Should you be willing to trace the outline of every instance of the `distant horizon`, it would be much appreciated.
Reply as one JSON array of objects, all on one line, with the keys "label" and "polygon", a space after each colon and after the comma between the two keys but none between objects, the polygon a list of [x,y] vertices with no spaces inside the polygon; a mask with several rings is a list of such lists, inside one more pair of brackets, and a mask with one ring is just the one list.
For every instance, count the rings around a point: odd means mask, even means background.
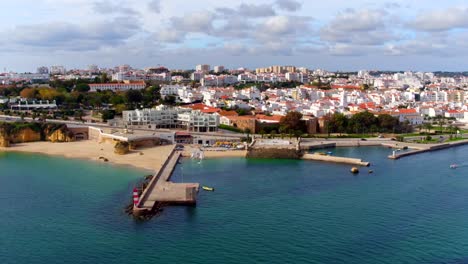
[{"label": "distant horizon", "polygon": [[[330,72],[357,72],[361,71],[378,72],[438,72],[457,73],[461,73],[468,72],[468,69],[464,70],[426,70],[404,69],[363,69],[331,70],[321,67],[314,67],[312,68],[300,65],[288,64],[276,64],[253,67],[239,66],[233,67],[229,67],[225,65],[221,64],[207,64],[210,65],[210,70],[213,70],[213,66],[224,66],[226,70],[235,70],[240,68],[244,68],[248,70],[253,71],[258,68],[265,68],[276,65],[283,66],[293,66],[297,68],[304,67],[312,71],[319,69],[324,70]],[[192,68],[180,67],[171,67],[167,65],[152,65],[138,67],[130,64],[126,63],[110,66],[103,66],[96,64],[91,64],[86,65],[78,67],[69,67],[65,64],[45,65],[40,65],[30,70],[20,71],[3,67],[0,68],[0,73],[36,73],[39,67],[45,67],[49,68],[55,66],[63,66],[67,71],[72,70],[87,70],[88,67],[92,65],[97,65],[100,70],[105,69],[112,69],[122,65],[129,65],[132,69],[142,70],[146,68],[155,67],[164,67],[170,70],[181,70],[188,71],[195,70],[195,64]]]}]

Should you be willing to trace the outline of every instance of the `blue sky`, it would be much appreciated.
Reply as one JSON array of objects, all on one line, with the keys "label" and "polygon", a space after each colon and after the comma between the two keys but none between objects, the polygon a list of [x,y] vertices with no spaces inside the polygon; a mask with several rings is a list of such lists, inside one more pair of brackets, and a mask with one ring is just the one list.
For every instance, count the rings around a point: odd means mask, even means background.
[{"label": "blue sky", "polygon": [[170,68],[193,68],[197,64],[225,65],[229,68],[245,67],[252,68],[280,64],[339,70],[379,69],[386,70],[449,70],[453,71],[468,70],[468,2],[452,0],[439,1],[425,0],[402,1],[338,0],[316,1],[306,0],[272,0],[238,1],[202,0],[196,1],[170,0],[17,0],[3,2],[0,15],[0,68],[16,71],[34,71],[38,66],[64,65],[68,68],[83,68],[90,64],[106,67],[127,63],[135,67],[164,65]]}]

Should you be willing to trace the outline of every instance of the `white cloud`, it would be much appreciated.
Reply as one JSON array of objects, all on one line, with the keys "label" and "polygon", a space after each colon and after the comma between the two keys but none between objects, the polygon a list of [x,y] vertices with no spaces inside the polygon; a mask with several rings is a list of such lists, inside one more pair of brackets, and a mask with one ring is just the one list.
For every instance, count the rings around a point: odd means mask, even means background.
[{"label": "white cloud", "polygon": [[434,12],[421,13],[412,21],[408,24],[413,28],[423,31],[444,31],[459,28],[468,28],[468,8],[449,8],[449,9],[433,11]]},{"label": "white cloud", "polygon": [[302,5],[303,4],[295,0],[277,0],[276,3],[281,9],[292,12],[297,11],[301,8]]}]

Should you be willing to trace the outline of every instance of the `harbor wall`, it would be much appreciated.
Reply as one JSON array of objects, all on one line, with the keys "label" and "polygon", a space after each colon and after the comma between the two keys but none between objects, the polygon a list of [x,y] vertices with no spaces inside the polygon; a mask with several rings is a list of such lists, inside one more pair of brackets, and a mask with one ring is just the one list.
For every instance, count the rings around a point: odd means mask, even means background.
[{"label": "harbor wall", "polygon": [[295,149],[289,148],[250,148],[247,153],[247,158],[256,158],[277,159],[300,159],[302,155],[302,152]]}]

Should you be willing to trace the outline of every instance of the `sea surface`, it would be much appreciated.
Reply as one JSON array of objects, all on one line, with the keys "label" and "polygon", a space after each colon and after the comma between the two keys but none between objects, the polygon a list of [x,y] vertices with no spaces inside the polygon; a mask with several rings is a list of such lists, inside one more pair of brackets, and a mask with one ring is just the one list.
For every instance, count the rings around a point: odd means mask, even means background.
[{"label": "sea surface", "polygon": [[[174,181],[197,182],[215,188],[214,192],[200,191],[197,207],[169,207],[158,217],[146,222],[137,221],[123,213],[123,207],[131,201],[131,190],[148,172],[101,163],[27,154],[0,153],[0,263],[120,263],[343,263],[468,263],[468,157],[468,147],[461,147],[413,156],[394,161],[386,158],[392,150],[376,147],[329,149],[336,155],[362,158],[372,163],[371,168],[363,168],[357,176],[349,172],[350,166],[309,161],[279,160],[215,159],[200,162],[185,159],[175,170]],[[451,163],[462,164],[458,169],[448,169]]]}]

